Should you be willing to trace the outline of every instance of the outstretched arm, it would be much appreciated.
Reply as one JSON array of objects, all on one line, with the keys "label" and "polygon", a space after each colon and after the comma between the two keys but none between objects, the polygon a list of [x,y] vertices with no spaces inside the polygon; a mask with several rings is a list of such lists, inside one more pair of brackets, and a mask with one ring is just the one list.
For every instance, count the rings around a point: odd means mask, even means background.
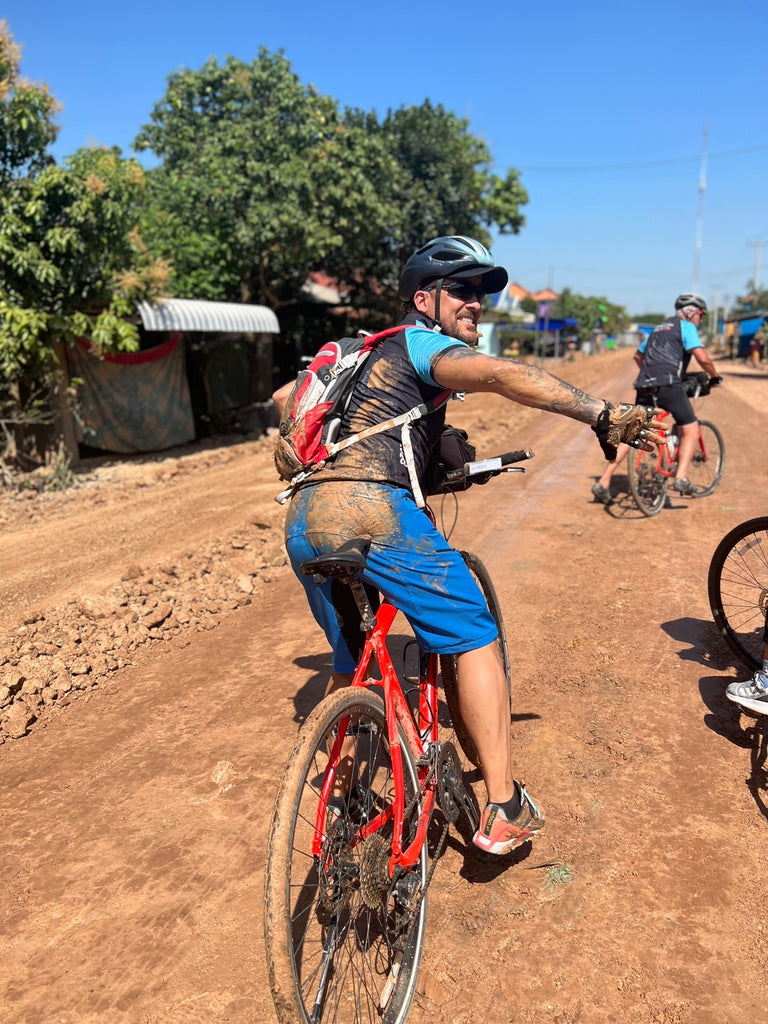
[{"label": "outstretched arm", "polygon": [[454,348],[438,356],[432,366],[433,376],[440,386],[459,391],[478,392],[492,392],[523,405],[557,413],[594,426],[604,407],[604,401],[586,393],[541,368],[512,360],[494,357],[464,349]]}]

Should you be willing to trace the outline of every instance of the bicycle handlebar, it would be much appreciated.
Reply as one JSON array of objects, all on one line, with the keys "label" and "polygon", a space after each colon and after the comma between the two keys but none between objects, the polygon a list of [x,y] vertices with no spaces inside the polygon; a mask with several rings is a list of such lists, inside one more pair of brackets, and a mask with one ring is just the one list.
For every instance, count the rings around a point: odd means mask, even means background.
[{"label": "bicycle handlebar", "polygon": [[487,459],[470,461],[466,463],[461,468],[449,471],[444,478],[444,483],[455,483],[462,480],[471,481],[471,477],[484,476],[488,478],[504,472],[524,472],[524,468],[513,466],[513,464],[533,458],[534,452],[527,450],[517,450]]}]

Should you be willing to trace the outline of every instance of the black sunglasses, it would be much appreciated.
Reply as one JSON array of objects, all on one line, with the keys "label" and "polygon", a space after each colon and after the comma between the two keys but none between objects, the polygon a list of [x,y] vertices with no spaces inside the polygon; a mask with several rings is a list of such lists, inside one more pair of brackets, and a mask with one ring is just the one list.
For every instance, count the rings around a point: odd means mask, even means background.
[{"label": "black sunglasses", "polygon": [[[485,300],[486,293],[481,287],[460,281],[454,282],[444,282],[441,291],[450,293],[451,296],[462,302],[468,302],[474,299],[481,303]],[[432,291],[437,287],[433,285],[423,290],[427,291]]]}]

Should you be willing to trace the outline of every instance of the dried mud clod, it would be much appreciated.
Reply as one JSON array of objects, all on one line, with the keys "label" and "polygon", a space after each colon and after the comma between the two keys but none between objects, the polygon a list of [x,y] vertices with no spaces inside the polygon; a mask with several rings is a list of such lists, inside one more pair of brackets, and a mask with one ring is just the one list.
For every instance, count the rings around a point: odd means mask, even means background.
[{"label": "dried mud clod", "polygon": [[87,594],[50,612],[32,612],[7,640],[0,658],[0,743],[25,736],[50,708],[60,708],[107,680],[110,674],[130,664],[136,651],[145,644],[166,642],[185,632],[213,629],[225,615],[251,603],[258,590],[287,561],[279,531],[254,521],[224,542],[190,552],[175,561],[164,560],[149,568],[134,563],[126,567],[118,584],[107,591]]}]

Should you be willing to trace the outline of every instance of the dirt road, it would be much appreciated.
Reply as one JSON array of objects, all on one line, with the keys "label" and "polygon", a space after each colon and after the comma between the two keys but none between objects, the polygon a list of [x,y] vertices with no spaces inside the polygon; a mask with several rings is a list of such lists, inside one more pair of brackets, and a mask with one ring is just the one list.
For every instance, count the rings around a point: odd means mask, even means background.
[{"label": "dirt road", "polygon": [[[330,664],[322,637],[310,621],[280,546],[281,511],[267,440],[99,466],[63,495],[0,496],[0,617],[4,631],[0,668],[0,720],[22,704],[0,748],[0,1022],[13,1024],[276,1024],[265,969],[261,919],[264,855],[276,777],[302,720],[322,691]],[[508,476],[464,495],[454,543],[475,550],[491,568],[503,606],[514,660],[515,770],[545,807],[549,824],[535,844],[491,863],[452,836],[436,874],[430,905],[422,982],[408,1024],[485,1024],[489,1019],[528,1024],[753,1024],[766,1016],[768,971],[765,726],[741,715],[722,695],[728,681],[743,675],[714,631],[707,603],[706,574],[713,548],[730,526],[766,510],[768,493],[765,415],[768,376],[723,361],[725,384],[700,411],[720,426],[728,448],[724,480],[713,496],[697,502],[673,497],[659,517],[645,520],[633,507],[623,474],[614,478],[619,501],[607,511],[590,497],[602,460],[592,431],[568,420],[473,396],[450,420],[467,426],[481,456],[523,444],[537,453],[524,476]],[[633,366],[627,351],[559,365],[554,372],[595,393],[630,398]]]}]

